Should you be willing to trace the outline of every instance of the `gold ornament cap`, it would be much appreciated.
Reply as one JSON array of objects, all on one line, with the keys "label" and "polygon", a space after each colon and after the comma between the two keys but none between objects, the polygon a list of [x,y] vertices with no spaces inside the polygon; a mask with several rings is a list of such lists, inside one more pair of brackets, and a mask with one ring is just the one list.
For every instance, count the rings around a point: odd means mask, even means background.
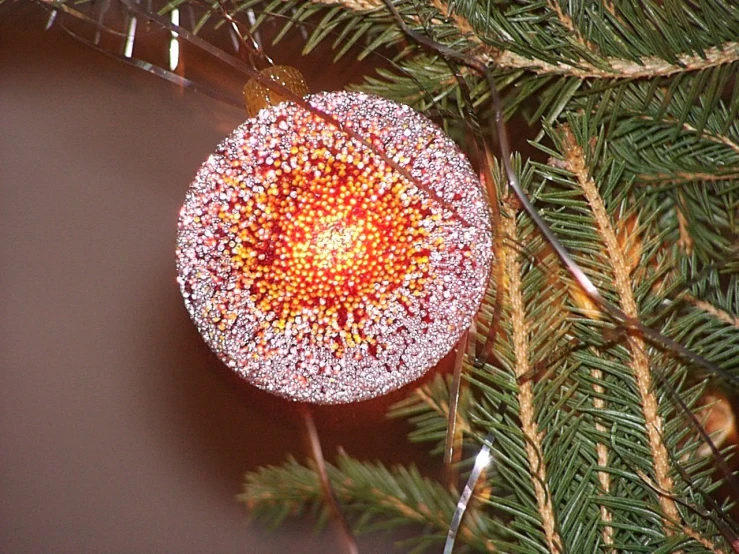
[{"label": "gold ornament cap", "polygon": [[[243,92],[247,117],[252,118],[263,108],[276,105],[282,102],[290,100],[278,92],[272,90],[256,79],[251,79],[243,86]],[[296,95],[302,97],[310,92],[303,76],[296,68],[284,65],[276,65],[263,70],[259,73],[291,91]]]}]

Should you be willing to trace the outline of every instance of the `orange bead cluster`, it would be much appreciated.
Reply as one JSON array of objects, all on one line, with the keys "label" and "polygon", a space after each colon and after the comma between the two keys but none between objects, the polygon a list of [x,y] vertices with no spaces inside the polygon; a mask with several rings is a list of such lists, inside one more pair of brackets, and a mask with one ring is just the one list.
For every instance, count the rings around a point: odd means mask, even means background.
[{"label": "orange bead cluster", "polygon": [[359,141],[321,116],[289,103],[263,110],[233,133],[201,168],[181,211],[178,238],[178,273],[186,305],[207,343],[231,367],[257,386],[292,399],[323,403],[344,403],[378,396],[418,378],[447,352],[468,324],[482,298],[490,265],[490,230],[484,199],[475,175],[456,146],[426,119],[404,106],[375,97],[351,93],[328,93],[311,97],[311,103],[355,130],[367,143]]},{"label": "orange bead cluster", "polygon": [[299,342],[307,338],[313,345],[328,342],[328,346],[337,358],[366,340],[376,349],[375,337],[367,336],[364,330],[366,321],[379,322],[381,309],[368,313],[368,307],[382,308],[400,287],[406,287],[411,295],[422,296],[429,263],[429,248],[425,245],[429,230],[418,223],[432,215],[427,201],[408,189],[410,184],[389,166],[378,162],[369,150],[349,141],[327,145],[314,143],[309,151],[300,142],[274,154],[255,166],[262,188],[241,204],[226,207],[218,216],[225,222],[249,222],[230,229],[236,236],[232,250],[234,267],[240,271],[238,283],[240,288],[248,291],[256,307],[263,312],[275,314],[275,319],[261,326],[287,330],[299,320],[302,324],[294,336]]}]

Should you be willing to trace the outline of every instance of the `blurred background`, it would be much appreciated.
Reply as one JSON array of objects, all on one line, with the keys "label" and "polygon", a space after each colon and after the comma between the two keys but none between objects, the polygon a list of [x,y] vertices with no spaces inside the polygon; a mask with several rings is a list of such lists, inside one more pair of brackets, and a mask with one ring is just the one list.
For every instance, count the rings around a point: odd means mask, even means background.
[{"label": "blurred background", "polygon": [[[293,523],[271,534],[247,520],[246,508],[235,501],[245,472],[261,465],[280,463],[290,454],[303,461],[307,454],[301,423],[287,403],[268,399],[235,383],[201,340],[184,307],[175,279],[174,251],[178,210],[196,170],[223,137],[244,119],[244,112],[121,63],[74,40],[56,24],[45,32],[49,12],[26,0],[0,4],[0,310],[0,553],[222,553],[343,552],[333,531],[316,536],[310,521]],[[425,450],[407,445],[404,425],[384,421],[381,406],[347,406],[319,413],[319,429],[329,458],[340,444],[352,455],[389,461],[424,460]],[[302,66],[312,91],[338,89],[373,69],[348,57],[341,64],[330,64],[331,52],[319,51],[304,59],[300,56],[301,36],[274,51],[275,61]],[[211,78],[238,99],[244,76],[224,71]],[[390,537],[359,538],[362,552],[389,552]],[[143,29],[141,47],[166,48],[166,40]],[[184,64],[202,63],[184,53]],[[436,459],[425,470],[436,471]]]}]

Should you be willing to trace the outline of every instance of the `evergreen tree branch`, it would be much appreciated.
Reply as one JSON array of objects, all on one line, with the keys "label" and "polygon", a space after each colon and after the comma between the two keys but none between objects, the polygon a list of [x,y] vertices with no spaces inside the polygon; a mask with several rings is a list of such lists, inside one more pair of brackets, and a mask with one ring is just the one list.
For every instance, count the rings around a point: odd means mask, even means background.
[{"label": "evergreen tree branch", "polygon": [[700,129],[688,122],[681,122],[674,118],[663,116],[661,120],[650,116],[642,116],[643,120],[654,123],[665,123],[669,125],[680,125],[685,132],[695,135],[698,138],[702,138],[716,143],[724,145],[738,153],[739,153],[739,142],[727,135],[722,134],[705,129]]},{"label": "evergreen tree branch", "polygon": [[[452,384],[451,377],[446,378],[438,374],[432,382],[423,385],[417,388],[405,399],[393,405],[388,413],[389,418],[405,418],[417,428],[409,434],[409,439],[413,442],[433,442],[438,443],[432,453],[442,452],[447,430],[450,413],[450,388]],[[464,389],[458,405],[456,424],[457,432],[462,436],[470,436],[473,431],[466,410],[468,392]],[[464,362],[465,366],[462,371],[466,374],[470,370],[468,362]]]},{"label": "evergreen tree branch", "polygon": [[678,192],[676,199],[676,212],[679,235],[678,245],[682,251],[687,254],[691,254],[693,250],[693,241],[688,226],[688,220],[686,214],[686,209],[684,195]]},{"label": "evergreen tree branch", "polygon": [[[632,59],[609,56],[598,56],[595,62],[583,58],[572,61],[547,61],[551,53],[542,51],[540,57],[516,52],[516,44],[503,42],[497,47],[491,46],[482,39],[468,19],[456,12],[451,12],[448,5],[438,0],[434,0],[433,4],[441,17],[453,24],[458,35],[469,43],[466,54],[484,66],[493,66],[501,70],[526,70],[541,76],[549,75],[589,79],[630,79],[664,77],[707,69],[729,64],[739,61],[739,41],[728,40],[722,44],[706,48],[695,54],[683,53],[675,56],[672,62],[655,55]],[[579,39],[581,49],[589,46],[574,25],[571,18],[564,13],[556,0],[550,0],[546,2],[551,13],[555,15],[563,27]],[[349,9],[362,12],[375,11],[384,5],[383,0],[338,0],[340,4]],[[329,5],[337,4],[336,0],[311,0]]]},{"label": "evergreen tree branch", "polygon": [[[687,525],[682,525],[682,531],[685,535],[706,548],[710,552],[716,554],[724,554],[724,550],[720,548],[712,541],[704,537],[694,529]],[[645,473],[640,470],[637,470],[636,474],[662,497],[668,496],[677,503],[679,499],[673,496],[670,492],[660,489]]]},{"label": "evergreen tree branch", "polygon": [[[597,465],[601,468],[597,472],[597,476],[600,487],[599,496],[609,497],[611,490],[611,475],[605,468],[609,468],[611,456],[608,445],[602,440],[597,440],[596,447]],[[600,320],[602,315],[597,306],[580,288],[573,283],[569,289],[571,299],[581,315],[594,320]],[[592,403],[596,412],[606,410],[608,406],[606,399],[605,375],[603,370],[593,366],[590,370],[592,378],[592,384],[593,394]],[[603,544],[609,553],[613,552],[614,538],[614,529],[612,525],[613,517],[612,511],[606,503],[602,503],[600,507],[600,514],[603,525],[602,532]],[[594,424],[596,431],[602,436],[606,436],[608,431],[607,427],[599,418]],[[597,358],[602,358],[603,354],[599,349],[590,345],[589,349]]]},{"label": "evergreen tree branch", "polygon": [[[525,112],[555,141],[549,164],[525,164],[520,181],[582,267],[610,301],[716,365],[729,376],[739,373],[739,267],[729,263],[709,272],[705,261],[736,253],[739,165],[738,8],[721,0],[619,0],[601,5],[587,0],[395,1],[408,27],[443,46],[430,52],[408,43],[381,0],[346,0],[328,9],[325,2],[270,1],[256,24],[275,21],[278,35],[300,25],[309,31],[306,50],[331,39],[339,56],[358,46],[361,57],[389,46],[398,50],[393,69],[371,83],[378,93],[412,104],[466,137],[489,117],[491,89],[480,73],[495,64],[495,84],[506,93],[506,115]],[[476,550],[525,553],[558,552],[725,552],[735,540],[726,507],[710,497],[720,482],[730,482],[730,472],[698,418],[704,388],[701,375],[695,376],[676,346],[646,341],[640,333],[615,326],[553,258],[550,248],[525,216],[507,204],[506,241],[496,252],[497,273],[482,307],[478,342],[485,338],[497,290],[503,303],[500,329],[485,367],[470,369],[471,401],[458,414],[468,444],[490,432],[495,432],[495,464],[482,481],[459,537]],[[338,465],[329,467],[329,475],[358,529],[420,524],[432,531],[417,538],[420,545],[443,542],[457,496],[437,483],[421,478],[416,469],[389,469],[340,456]],[[243,497],[255,514],[275,523],[290,513],[325,512],[316,471],[293,461],[249,475]],[[409,418],[416,427],[411,439],[442,442],[450,409],[448,384],[438,378],[396,408],[395,414]],[[207,6],[196,30],[212,17],[215,29],[226,21],[219,0],[173,0],[172,5]],[[443,57],[451,51],[458,62],[473,61],[456,74]],[[256,0],[233,0],[234,13],[258,4]],[[509,409],[505,417],[494,417],[503,402]],[[478,109],[477,122],[469,121],[470,108]],[[490,170],[499,182],[500,167]]]},{"label": "evergreen tree branch", "polygon": [[[604,241],[614,274],[616,289],[621,300],[621,308],[627,316],[635,318],[639,316],[632,288],[629,267],[600,195],[587,167],[583,150],[568,126],[561,127],[564,160],[566,168],[575,175],[590,205]],[[668,521],[680,521],[680,517],[675,503],[670,496],[673,490],[673,482],[670,474],[669,457],[662,438],[664,424],[658,412],[658,402],[653,389],[652,379],[644,340],[640,335],[634,335],[629,338],[632,360],[632,370],[636,379],[640,395],[656,480],[659,489],[668,493],[660,496],[660,503],[666,518],[666,534],[672,534]]]},{"label": "evergreen tree branch", "polygon": [[739,171],[734,171],[722,172],[719,170],[714,173],[709,172],[691,171],[673,171],[662,173],[647,173],[637,174],[637,178],[645,184],[651,186],[658,184],[660,188],[667,188],[682,184],[695,182],[704,183],[727,183],[739,179]]},{"label": "evergreen tree branch", "polygon": [[502,69],[525,69],[540,75],[554,75],[572,77],[580,79],[628,79],[651,78],[661,76],[670,76],[680,73],[691,72],[734,63],[739,61],[739,42],[730,41],[722,46],[710,48],[704,52],[705,56],[685,54],[679,55],[677,63],[669,63],[656,56],[643,57],[636,61],[614,58],[605,58],[605,68],[586,62],[579,62],[577,67],[562,62],[554,64],[528,58],[510,51],[489,51],[483,58],[486,62]]},{"label": "evergreen tree branch", "polygon": [[384,0],[327,0],[311,0],[311,2],[327,4],[328,5],[334,5],[339,4],[350,10],[362,12],[375,10],[384,7]]},{"label": "evergreen tree branch", "polygon": [[[415,524],[425,526],[431,530],[418,538],[419,543],[440,543],[444,540],[456,502],[455,496],[439,484],[421,476],[415,468],[397,467],[389,470],[379,463],[360,462],[342,453],[338,456],[337,465],[327,464],[328,473],[333,487],[357,532]],[[252,514],[257,518],[277,526],[286,515],[299,515],[321,506],[322,490],[319,475],[314,468],[301,465],[292,457],[282,466],[265,467],[246,475],[243,492],[237,498],[246,504]],[[474,524],[475,517],[467,517],[468,525],[459,528],[458,539],[482,552],[496,552],[492,542],[481,537]]]},{"label": "evergreen tree branch", "polygon": [[[703,312],[711,316],[720,322],[739,329],[739,283],[736,278],[722,279],[720,273],[714,269],[701,279],[693,284],[690,291],[686,292],[679,297]],[[687,270],[695,271],[694,267]]]},{"label": "evergreen tree branch", "polygon": [[[547,470],[542,444],[542,435],[536,422],[533,387],[531,379],[519,384],[519,415],[521,419],[521,428],[526,441],[526,450],[538,508],[544,530],[549,553],[557,554],[562,552],[561,538],[556,530],[556,524],[551,494],[549,490]],[[513,348],[515,357],[515,375],[520,378],[530,373],[528,327],[526,320],[524,302],[522,293],[521,270],[517,252],[509,248],[504,251],[504,259],[498,262],[506,264],[506,273],[509,279],[508,295],[511,307]],[[517,215],[505,207],[501,209],[502,221],[502,232],[510,239],[516,239],[515,221]]]}]

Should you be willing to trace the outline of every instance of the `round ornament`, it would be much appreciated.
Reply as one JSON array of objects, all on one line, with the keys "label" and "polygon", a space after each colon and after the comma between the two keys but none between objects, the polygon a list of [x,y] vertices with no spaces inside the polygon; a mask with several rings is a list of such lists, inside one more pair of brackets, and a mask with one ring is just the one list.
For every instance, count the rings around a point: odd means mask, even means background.
[{"label": "round ornament", "polygon": [[319,115],[289,102],[263,109],[227,137],[201,167],[186,196],[179,218],[177,258],[178,280],[189,313],[209,346],[226,364],[253,385],[289,399],[324,404],[350,403],[377,397],[418,379],[451,349],[476,313],[485,291],[492,257],[490,220],[479,180],[461,151],[436,125],[407,106],[361,93],[331,92],[305,97],[314,108],[333,117],[364,140],[360,141]]}]

